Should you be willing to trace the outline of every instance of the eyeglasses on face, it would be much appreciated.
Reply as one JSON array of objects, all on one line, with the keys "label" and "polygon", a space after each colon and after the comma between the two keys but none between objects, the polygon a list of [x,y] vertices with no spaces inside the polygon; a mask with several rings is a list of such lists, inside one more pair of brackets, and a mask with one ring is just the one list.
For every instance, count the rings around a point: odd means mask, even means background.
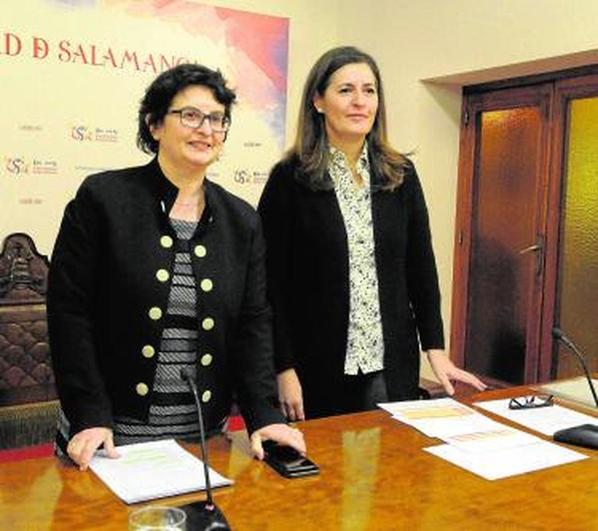
[{"label": "eyeglasses on face", "polygon": [[552,406],[554,403],[554,395],[531,395],[533,396],[528,396],[513,398],[509,401],[508,408],[514,410],[531,409]]},{"label": "eyeglasses on face", "polygon": [[231,123],[230,118],[221,112],[205,113],[193,107],[185,107],[180,109],[172,109],[168,111],[168,114],[179,114],[180,121],[183,126],[195,129],[201,128],[205,121],[207,119],[213,133],[223,133],[228,131]]}]

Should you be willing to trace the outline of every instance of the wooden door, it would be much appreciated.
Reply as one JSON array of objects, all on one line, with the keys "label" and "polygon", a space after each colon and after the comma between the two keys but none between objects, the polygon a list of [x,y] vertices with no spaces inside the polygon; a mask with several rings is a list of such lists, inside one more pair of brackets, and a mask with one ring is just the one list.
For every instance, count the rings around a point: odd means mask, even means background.
[{"label": "wooden door", "polygon": [[454,358],[461,367],[495,381],[513,384],[535,381],[538,363],[537,355],[541,331],[541,312],[543,297],[546,218],[546,194],[550,147],[549,119],[552,105],[552,91],[549,85],[496,90],[466,97],[463,117],[456,239],[453,320],[452,346]]},{"label": "wooden door", "polygon": [[560,344],[554,342],[551,334],[552,326],[559,326],[583,353],[590,372],[598,372],[598,335],[596,331],[596,317],[598,313],[598,75],[585,75],[560,80],[554,83],[554,107],[552,117],[553,149],[549,190],[547,240],[555,243],[546,248],[547,279],[542,317],[542,340],[540,350],[538,374],[539,381],[579,376],[582,370],[574,355]]},{"label": "wooden door", "polygon": [[598,302],[598,74],[560,73],[551,79],[525,83],[520,80],[517,87],[477,89],[465,94],[462,124],[455,250],[451,347],[452,357],[458,365],[483,376],[499,385],[529,383],[579,375],[581,371],[575,359],[554,341],[551,333],[554,326],[559,326],[574,340],[585,354],[591,371],[598,371],[598,337],[595,326]]}]

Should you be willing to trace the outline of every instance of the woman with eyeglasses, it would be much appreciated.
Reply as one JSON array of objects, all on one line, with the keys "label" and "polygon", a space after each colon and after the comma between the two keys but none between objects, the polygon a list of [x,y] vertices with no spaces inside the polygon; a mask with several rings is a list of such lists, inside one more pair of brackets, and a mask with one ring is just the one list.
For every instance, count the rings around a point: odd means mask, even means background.
[{"label": "woman with eyeglasses", "polygon": [[271,439],[306,452],[301,432],[286,425],[277,405],[273,366],[270,314],[266,300],[264,260],[265,251],[259,218],[250,206],[206,178],[207,168],[218,158],[229,131],[235,94],[227,85],[220,72],[198,65],[184,64],[160,74],[148,88],[139,108],[137,146],[156,157],[147,165],[88,176],[66,209],[53,253],[49,277],[48,312],[50,346],[61,407],[57,443],[81,469],[86,469],[96,449],[103,445],[110,457],[117,457],[116,445],[165,438],[193,438],[198,436],[197,414],[192,394],[180,371],[190,374],[196,384],[208,433],[221,432],[234,397],[249,429],[254,455],[263,458],[262,440]]}]

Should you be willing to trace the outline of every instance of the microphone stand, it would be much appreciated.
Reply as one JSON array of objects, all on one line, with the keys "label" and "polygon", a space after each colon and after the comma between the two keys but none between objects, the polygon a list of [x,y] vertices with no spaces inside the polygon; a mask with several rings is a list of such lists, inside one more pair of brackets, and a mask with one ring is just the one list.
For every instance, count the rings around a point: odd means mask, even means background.
[{"label": "microphone stand", "polygon": [[562,342],[566,347],[574,353],[583,369],[595,403],[598,409],[598,397],[595,389],[589,372],[587,366],[581,353],[575,345],[564,333],[560,328],[554,326],[552,333],[553,337],[558,340]]},{"label": "microphone stand", "polygon": [[[556,431],[553,435],[553,439],[556,441],[588,448],[598,449],[598,425],[594,424],[583,424],[581,425]],[[565,346],[575,354],[581,365],[590,388],[596,406],[598,409],[598,397],[582,354],[572,341],[568,338],[560,328],[554,327],[552,331],[552,335],[557,341],[561,341]]]},{"label": "microphone stand", "polygon": [[205,432],[201,405],[195,383],[190,373],[186,369],[181,369],[181,378],[186,381],[194,397],[199,422],[200,434],[200,445],[204,470],[207,499],[203,501],[194,502],[180,507],[187,515],[187,531],[220,530],[230,530],[230,527],[223,513],[216,505],[213,500],[211,483],[209,473],[208,456],[205,437]]}]

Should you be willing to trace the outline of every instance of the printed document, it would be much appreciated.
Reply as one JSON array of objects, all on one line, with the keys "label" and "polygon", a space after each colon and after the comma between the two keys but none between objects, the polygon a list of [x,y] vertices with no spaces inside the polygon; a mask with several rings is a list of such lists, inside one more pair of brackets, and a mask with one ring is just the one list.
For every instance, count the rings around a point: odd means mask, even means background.
[{"label": "printed document", "polygon": [[[426,448],[425,450],[486,479],[493,480],[584,459],[585,455],[546,441],[538,437],[492,420],[474,409],[460,403],[451,398],[411,401],[377,404],[382,408],[392,414],[393,418],[411,426],[428,436],[441,439],[447,444]],[[481,403],[475,404],[483,408],[485,404],[492,404],[487,409],[496,413],[508,407],[508,400]],[[540,411],[553,409],[558,406],[530,410],[537,415]],[[579,417],[575,417],[575,425],[581,422]]]},{"label": "printed document", "polygon": [[552,443],[538,439],[537,443],[486,452],[470,452],[449,444],[442,445],[426,448],[425,450],[475,474],[490,480],[494,480],[589,458],[587,456]]},{"label": "printed document", "polygon": [[548,436],[552,436],[556,431],[568,428],[582,424],[598,424],[598,418],[583,414],[573,410],[556,404],[551,406],[545,407],[513,410],[508,407],[510,399],[503,399],[475,403],[476,406],[506,418],[514,422],[533,430]]},{"label": "printed document", "polygon": [[492,420],[471,408],[460,403],[451,398],[442,398],[431,400],[419,400],[377,404],[383,409],[391,413],[394,419],[413,427],[427,436],[441,438],[484,431],[497,430],[503,426],[499,423]]},{"label": "printed document", "polygon": [[[99,478],[120,498],[127,504],[158,498],[172,496],[205,489],[204,471],[203,462],[184,449],[172,439],[120,446],[116,448],[121,458],[113,459],[106,457],[103,451],[96,453],[89,466]],[[209,469],[211,485],[215,487],[231,485],[233,481]]]}]

